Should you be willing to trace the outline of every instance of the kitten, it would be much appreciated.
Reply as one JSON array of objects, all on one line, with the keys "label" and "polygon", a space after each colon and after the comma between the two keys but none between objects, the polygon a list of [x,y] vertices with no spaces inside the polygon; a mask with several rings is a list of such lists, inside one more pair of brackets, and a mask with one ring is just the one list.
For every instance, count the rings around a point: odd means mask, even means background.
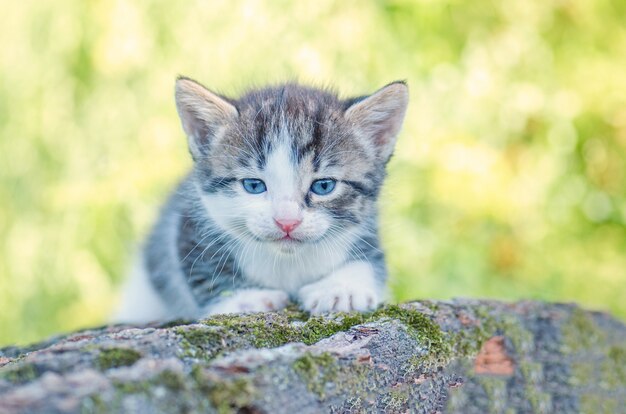
[{"label": "kitten", "polygon": [[373,309],[382,301],[385,289],[386,268],[379,242],[377,200],[408,103],[408,88],[404,82],[391,83],[369,96],[342,100],[329,91],[289,84],[249,91],[238,99],[230,99],[214,93],[189,78],[181,77],[176,82],[176,105],[194,162],[192,170],[170,197],[144,247],[137,269],[126,290],[118,321],[136,322],[183,317],[200,318],[211,314],[264,311],[283,308],[292,300],[311,313]]}]

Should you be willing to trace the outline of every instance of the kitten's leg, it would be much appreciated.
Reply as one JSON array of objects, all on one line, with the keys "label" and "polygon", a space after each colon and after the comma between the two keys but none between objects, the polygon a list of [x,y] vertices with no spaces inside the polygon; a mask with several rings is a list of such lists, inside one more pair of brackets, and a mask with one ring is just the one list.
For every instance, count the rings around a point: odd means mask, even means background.
[{"label": "kitten's leg", "polygon": [[116,323],[144,323],[167,319],[168,312],[165,305],[151,283],[141,255],[139,255],[134,261],[131,275],[124,285],[121,301],[116,313],[112,318],[111,322]]},{"label": "kitten's leg", "polygon": [[374,270],[370,264],[362,261],[356,261],[347,264],[319,281],[306,285],[299,290],[298,296],[303,308],[314,314],[330,311],[349,311],[353,310],[364,311],[375,308],[382,300],[384,287],[376,279]]},{"label": "kitten's leg", "polygon": [[289,297],[287,293],[281,290],[248,288],[235,290],[232,295],[219,299],[208,306],[205,313],[206,315],[221,314],[240,313],[263,312],[283,309],[289,302]]}]

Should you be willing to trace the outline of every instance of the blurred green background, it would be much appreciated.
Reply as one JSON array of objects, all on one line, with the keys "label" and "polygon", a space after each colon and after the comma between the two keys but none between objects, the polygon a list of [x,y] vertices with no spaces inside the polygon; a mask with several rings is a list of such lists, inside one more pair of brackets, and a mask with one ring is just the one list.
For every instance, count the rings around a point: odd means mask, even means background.
[{"label": "blurred green background", "polygon": [[0,344],[30,342],[58,332],[104,322],[113,307],[133,251],[150,226],[165,195],[191,164],[172,98],[175,75],[186,74],[225,94],[237,94],[248,86],[293,79],[316,85],[334,85],[346,95],[367,93],[395,79],[408,79],[412,100],[383,200],[383,229],[396,299],[457,297],[534,298],[556,301],[575,301],[626,318],[626,2],[621,0],[393,1],[143,1],[28,0],[3,4],[0,44]]}]

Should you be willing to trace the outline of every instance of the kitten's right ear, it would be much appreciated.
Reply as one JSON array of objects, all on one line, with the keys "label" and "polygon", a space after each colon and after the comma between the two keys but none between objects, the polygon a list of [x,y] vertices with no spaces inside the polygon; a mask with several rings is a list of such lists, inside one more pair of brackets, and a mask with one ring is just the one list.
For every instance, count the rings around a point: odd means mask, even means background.
[{"label": "kitten's right ear", "polygon": [[371,143],[376,149],[379,156],[384,162],[388,161],[393,151],[396,140],[404,119],[408,104],[409,95],[407,84],[403,81],[397,81],[391,83],[369,96],[348,101],[349,106],[344,115],[350,124],[359,131],[363,138]]},{"label": "kitten's right ear", "polygon": [[224,126],[231,120],[239,116],[236,107],[225,99],[210,91],[199,83],[189,78],[179,77],[176,82],[175,95],[177,110],[184,130],[188,138],[190,152],[194,160],[207,155],[210,141],[218,137]]}]

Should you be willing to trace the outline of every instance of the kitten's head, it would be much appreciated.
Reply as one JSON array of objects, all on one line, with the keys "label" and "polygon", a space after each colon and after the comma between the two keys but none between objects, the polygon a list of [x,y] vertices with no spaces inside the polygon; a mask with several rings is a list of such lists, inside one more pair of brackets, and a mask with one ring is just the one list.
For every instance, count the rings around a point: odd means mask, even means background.
[{"label": "kitten's head", "polygon": [[250,91],[236,100],[217,95],[191,79],[179,78],[176,85],[176,104],[194,161],[197,186],[210,217],[223,229],[235,237],[267,243],[282,252],[294,252],[299,246],[318,242],[326,238],[342,238],[347,230],[365,226],[376,215],[376,202],[385,173],[385,166],[391,156],[404,116],[408,101],[408,87],[402,82],[391,83],[369,96],[343,100],[331,92],[290,84]]}]

